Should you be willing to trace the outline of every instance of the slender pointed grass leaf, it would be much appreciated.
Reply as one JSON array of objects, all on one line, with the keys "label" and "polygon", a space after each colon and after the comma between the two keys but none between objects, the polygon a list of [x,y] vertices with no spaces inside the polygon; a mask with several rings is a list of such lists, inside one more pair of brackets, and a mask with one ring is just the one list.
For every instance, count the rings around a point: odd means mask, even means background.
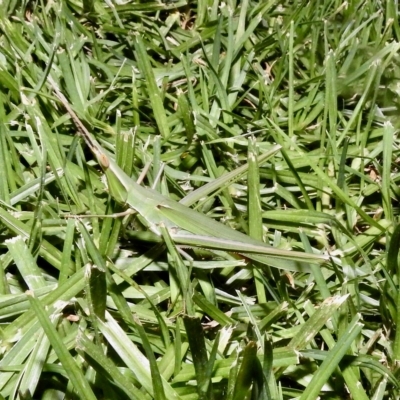
[{"label": "slender pointed grass leaf", "polygon": [[42,376],[44,363],[47,357],[50,346],[50,343],[44,331],[41,331],[39,335],[37,342],[25,365],[23,377],[22,378],[18,389],[20,393],[27,393],[34,394]]},{"label": "slender pointed grass leaf", "polygon": [[5,242],[12,256],[14,261],[17,265],[18,269],[26,283],[29,289],[33,290],[42,288],[47,284],[31,253],[25,242],[21,236],[17,236],[11,239],[10,239]]},{"label": "slender pointed grass leaf", "polygon": [[168,140],[170,136],[170,132],[167,118],[164,106],[161,98],[160,91],[157,85],[152,67],[143,41],[140,37],[136,37],[135,48],[138,56],[137,60],[139,68],[145,79],[145,83],[147,87],[147,90],[151,105],[154,111],[154,115],[156,119],[158,129],[164,140]]},{"label": "slender pointed grass leaf", "polygon": [[[111,262],[108,266],[110,270],[112,270],[118,276],[137,290],[142,293],[150,305],[156,316],[158,321],[160,330],[161,330],[164,343],[165,347],[168,347],[170,344],[170,340],[168,328],[163,316],[161,314],[157,307],[153,303],[152,299],[148,295],[145,290],[144,290],[133,280],[122,271],[118,270]],[[112,288],[114,284],[115,286],[115,281],[111,276],[110,281],[112,280]],[[134,322],[130,317],[129,321]],[[129,307],[126,311],[129,312]],[[114,288],[111,290],[115,290]]]},{"label": "slender pointed grass leaf", "polygon": [[[383,231],[384,229],[381,225],[372,218],[345,193],[336,185],[312,159],[306,155],[304,153],[297,145],[293,145],[296,147],[299,154],[304,156],[307,160],[309,164],[320,178],[322,182],[331,188],[338,197],[345,203],[354,208],[361,217],[367,222],[371,225]],[[270,122],[279,133],[283,137],[286,139],[286,135],[271,119]],[[279,139],[278,142],[282,142]]]},{"label": "slender pointed grass leaf", "polygon": [[[143,386],[146,391],[152,396],[154,396],[154,390],[151,377],[149,363],[146,357],[141,353],[137,347],[129,338],[114,318],[110,314],[106,313],[106,320],[104,323],[99,320],[99,326],[102,333],[109,343],[125,363],[129,369],[131,369],[136,378]],[[174,389],[163,379],[164,388],[165,394],[168,399],[174,399],[178,400],[181,398]]]},{"label": "slender pointed grass leaf", "polygon": [[249,342],[245,348],[243,352],[243,356],[241,362],[241,364],[236,380],[233,400],[238,400],[246,398],[250,389],[251,385],[254,384],[255,372],[257,364],[259,364],[259,360],[257,358],[257,346],[255,342]]},{"label": "slender pointed grass leaf", "polygon": [[327,381],[353,342],[361,332],[363,325],[359,322],[360,316],[356,315],[349,325],[346,331],[336,344],[334,348],[330,351],[328,356],[321,365],[301,396],[299,400],[316,400],[320,394],[320,390]]},{"label": "slender pointed grass leaf", "polygon": [[[261,205],[259,177],[259,167],[257,161],[257,151],[255,142],[249,138],[248,145],[248,157],[249,161],[248,178],[248,202],[249,234],[252,238],[263,241],[263,231],[261,209]],[[266,297],[264,285],[261,276],[261,271],[256,267],[253,271],[258,299],[259,304],[266,302]]]},{"label": "slender pointed grass leaf", "polygon": [[347,298],[347,296],[343,296],[341,297],[334,297],[326,299],[322,304],[315,312],[302,326],[300,330],[296,336],[292,339],[288,345],[288,348],[295,349],[299,349],[303,348],[318,334],[321,329],[331,317],[334,311],[336,311]]},{"label": "slender pointed grass leaf", "polygon": [[[133,385],[133,383],[122,373],[120,371],[110,358],[104,354],[100,345],[95,345],[85,334],[80,334],[77,339],[77,350],[81,351],[90,356],[97,364],[92,366],[97,370],[101,369],[106,372],[103,374],[118,384],[131,400],[144,400],[147,398],[145,394]],[[91,360],[86,360],[91,364],[92,364]]]},{"label": "slender pointed grass leaf", "polygon": [[166,400],[165,394],[161,377],[155,357],[148,338],[147,334],[139,320],[136,317],[135,322],[136,328],[139,332],[142,343],[144,349],[149,362],[154,391],[154,400]]},{"label": "slender pointed grass leaf", "polygon": [[193,293],[193,300],[198,307],[205,313],[214,320],[223,326],[229,325],[235,322],[232,318],[229,317],[220,310],[213,304],[209,302],[206,298],[198,293]]},{"label": "slender pointed grass leaf", "polygon": [[185,315],[183,319],[184,324],[193,360],[193,362],[196,373],[197,384],[199,399],[211,399],[212,387],[207,367],[209,362],[205,343],[205,339],[202,326],[199,318]]},{"label": "slender pointed grass leaf", "polygon": [[392,159],[393,145],[393,141],[395,137],[395,132],[394,128],[388,120],[384,125],[383,138],[383,160],[382,183],[382,189],[383,205],[385,216],[389,221],[393,221],[393,210],[391,202],[391,180],[392,182],[391,173]]},{"label": "slender pointed grass leaf", "polygon": [[[63,284],[53,291],[49,293],[46,297],[41,300],[41,302],[44,307],[52,304],[59,300],[62,301],[69,301],[80,292],[82,291],[85,285],[84,276],[84,269],[80,269]],[[3,330],[3,338],[6,340],[12,340],[17,335],[26,331],[35,321],[35,313],[33,310],[29,310],[16,319]]]},{"label": "slender pointed grass leaf", "polygon": [[82,399],[89,400],[95,400],[96,397],[87,382],[81,370],[72,356],[61,340],[53,324],[50,320],[43,306],[32,294],[28,294],[32,307],[52,346],[65,369],[72,384],[79,394]]}]

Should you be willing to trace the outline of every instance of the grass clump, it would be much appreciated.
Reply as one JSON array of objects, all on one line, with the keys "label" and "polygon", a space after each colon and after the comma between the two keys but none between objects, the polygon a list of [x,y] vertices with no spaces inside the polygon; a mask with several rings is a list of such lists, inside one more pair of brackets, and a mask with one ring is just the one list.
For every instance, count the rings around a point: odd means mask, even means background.
[{"label": "grass clump", "polygon": [[[54,2],[3,1],[0,6],[0,320],[1,324],[0,399],[13,399],[267,399],[396,399],[399,395],[398,363],[400,359],[398,227],[398,94],[400,34],[396,2],[285,2],[225,1],[174,2],[66,1]],[[53,91],[52,82],[60,88],[80,120],[129,178],[161,194],[161,204],[156,214],[194,229],[204,215],[277,250],[280,257],[263,258],[241,248],[241,239],[228,240],[229,231],[209,220],[210,233],[176,241],[176,227],[155,223],[146,215],[125,212],[128,206],[116,196],[112,181],[106,181],[100,164],[80,138],[72,120]]]}]

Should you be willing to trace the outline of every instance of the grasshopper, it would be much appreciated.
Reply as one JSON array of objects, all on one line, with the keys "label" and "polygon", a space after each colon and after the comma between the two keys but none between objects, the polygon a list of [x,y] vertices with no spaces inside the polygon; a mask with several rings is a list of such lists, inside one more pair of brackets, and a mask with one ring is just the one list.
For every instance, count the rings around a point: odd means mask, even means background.
[{"label": "grasshopper", "polygon": [[309,272],[310,270],[309,263],[318,264],[326,262],[329,258],[324,255],[318,255],[276,248],[267,245],[261,241],[256,240],[180,203],[166,197],[154,190],[143,187],[126,174],[107,153],[89,132],[80,120],[65,97],[58,88],[54,81],[49,80],[57,97],[63,105],[87,145],[97,160],[107,178],[110,194],[117,202],[127,205],[131,211],[139,214],[146,222],[150,230],[158,236],[162,237],[162,229],[167,229],[172,240],[178,245],[183,245],[189,247],[199,247],[214,250],[234,251],[246,258],[262,264],[287,270]]}]

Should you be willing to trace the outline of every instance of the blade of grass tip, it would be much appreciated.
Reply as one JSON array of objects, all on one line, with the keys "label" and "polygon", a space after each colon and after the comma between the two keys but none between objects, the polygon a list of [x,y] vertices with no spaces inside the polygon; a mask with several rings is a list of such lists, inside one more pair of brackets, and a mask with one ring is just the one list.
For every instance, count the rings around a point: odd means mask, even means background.
[{"label": "blade of grass tip", "polygon": [[[59,300],[62,301],[69,301],[85,288],[84,274],[84,269],[80,269],[73,275],[62,285],[48,294],[46,297],[41,300],[43,306],[48,306]],[[20,334],[24,334],[29,328],[35,320],[35,314],[33,310],[29,310],[23,314],[7,326],[3,331],[3,339],[11,341]]]},{"label": "blade of grass tip", "polygon": [[400,28],[398,18],[397,19],[398,13],[398,9],[396,9],[396,3],[393,2],[389,0],[387,0],[386,3],[386,21],[393,21],[393,29],[398,42],[400,42]]},{"label": "blade of grass tip", "polygon": [[85,400],[96,400],[96,397],[87,382],[81,370],[72,356],[64,344],[59,334],[47,315],[45,310],[39,300],[34,297],[32,292],[27,292],[31,305],[31,306],[44,330],[50,342],[66,372],[72,384],[77,391],[80,397]]},{"label": "blade of grass tip", "polygon": [[212,382],[212,377],[215,363],[219,345],[220,339],[220,332],[218,332],[214,340],[207,366],[206,370],[206,374],[205,381],[208,385],[203,388],[203,393],[207,393],[209,386]]},{"label": "blade of grass tip", "polygon": [[197,10],[196,15],[197,13],[195,24],[197,29],[203,25],[207,22],[208,10],[208,1],[198,1],[197,4]]},{"label": "blade of grass tip", "polygon": [[89,289],[87,293],[89,298],[89,306],[91,309],[91,316],[93,314],[102,320],[105,318],[106,302],[107,293],[106,286],[106,276],[105,272],[107,267],[101,255],[94,244],[91,237],[82,223],[79,223],[79,229],[84,240],[84,245],[95,265],[89,268],[86,273],[88,279]]},{"label": "blade of grass tip", "polygon": [[[323,299],[325,299],[331,296],[330,291],[327,284],[322,272],[321,267],[317,267],[314,265],[310,265],[311,270],[316,284],[320,292]],[[300,231],[299,234],[304,247],[305,252],[310,253],[312,253],[312,249],[308,238],[304,233],[305,232]]]},{"label": "blade of grass tip", "polygon": [[[239,179],[248,171],[249,165],[247,162],[246,164],[213,180],[207,184],[195,190],[188,195],[179,202],[189,207],[203,198],[209,195],[217,190],[221,190],[229,185],[238,179]],[[264,163],[281,149],[281,145],[275,145],[269,150],[257,158],[257,163],[259,167]]]},{"label": "blade of grass tip", "polygon": [[125,393],[131,400],[146,400],[147,396],[141,391],[133,385],[133,384],[125,375],[121,373],[117,366],[113,362],[111,358],[104,355],[103,351],[100,345],[95,345],[88,337],[83,334],[80,334],[77,339],[76,350],[88,355],[92,360],[84,358],[96,371],[102,370],[102,373],[109,379],[116,383]]},{"label": "blade of grass tip", "polygon": [[22,378],[18,389],[20,393],[27,393],[34,394],[37,386],[39,384],[41,376],[43,371],[43,367],[47,357],[50,346],[50,343],[44,331],[42,331],[39,335],[38,339],[33,350],[28,359],[25,365],[23,377]]},{"label": "blade of grass tip", "polygon": [[[1,137],[1,147],[2,153],[5,157],[4,160],[4,164],[6,175],[3,175],[7,182],[9,190],[9,194],[17,189],[17,182],[19,177],[14,170],[15,169],[14,164],[12,160],[12,147],[15,151],[13,144],[9,147],[7,143],[7,139],[8,133],[5,128],[2,133],[5,133]],[[20,165],[19,160],[18,160],[16,165]],[[43,176],[46,174],[44,172]]]},{"label": "blade of grass tip", "polygon": [[86,56],[81,51],[78,57],[75,57],[75,53],[81,50],[82,44],[76,41],[74,50],[74,45],[66,47],[67,49],[69,59],[72,72],[75,79],[74,82],[79,96],[82,100],[82,105],[86,108],[85,100],[88,96],[90,91],[91,80],[90,74],[90,70],[86,60],[87,60]]},{"label": "blade of grass tip", "polygon": [[[10,195],[10,202],[11,206],[15,206],[39,190],[42,179],[40,178],[36,178],[26,183],[22,183],[20,187]],[[50,172],[45,175],[44,181],[44,185],[47,185],[56,179],[54,172]],[[55,171],[59,178],[63,176],[63,171],[59,169],[59,170]]]},{"label": "blade of grass tip", "polygon": [[211,279],[211,275],[206,271],[205,270],[197,269],[196,274],[196,278],[197,278],[201,288],[201,290],[205,297],[208,301],[210,303],[213,305],[217,305],[217,301],[216,297],[215,288],[213,284]]},{"label": "blade of grass tip", "polygon": [[[210,61],[213,67],[218,72],[219,60],[221,56],[221,44],[223,16],[221,14],[218,19],[217,28],[215,32],[212,48],[212,52]],[[208,92],[211,96],[214,92],[215,83],[213,79],[210,79],[208,83]]]},{"label": "blade of grass tip", "polygon": [[[246,35],[246,24],[247,20],[250,15],[254,10],[254,9],[249,10],[249,0],[244,0],[246,1],[241,2],[240,11],[235,36],[234,51],[235,55],[234,59],[236,59],[236,56],[241,49],[243,43],[247,40],[249,35]],[[259,16],[256,14],[252,14],[250,20],[250,25],[256,23],[256,27],[259,22]],[[228,3],[228,8],[233,10],[236,8]],[[251,32],[256,28],[254,27]]]},{"label": "blade of grass tip", "polygon": [[[139,257],[134,259],[134,262],[125,269],[123,270],[126,275],[131,277],[150,265],[156,259],[165,252],[165,246],[162,242],[162,244],[158,244],[149,249],[148,251]],[[114,278],[116,283],[119,284],[124,280],[120,277],[116,276]]]},{"label": "blade of grass tip", "polygon": [[261,333],[262,332],[268,329],[274,321],[282,315],[280,314],[286,313],[288,309],[288,303],[286,302],[279,304],[279,301],[278,302],[276,298],[275,300],[278,304],[275,308],[258,323],[258,327]]},{"label": "blade of grass tip", "polygon": [[301,210],[287,209],[285,210],[280,210],[264,211],[262,215],[266,220],[273,221],[290,222],[299,225],[311,224],[313,225],[322,224],[330,226],[336,226],[337,224],[335,216],[333,216],[327,213],[317,211],[307,210],[299,209]]},{"label": "blade of grass tip", "polygon": [[[128,325],[133,326],[134,322],[131,311],[127,302],[120,289],[116,284],[105,263],[102,257],[95,246],[83,225],[82,226],[90,256],[95,263],[101,266],[94,269],[98,269],[98,281],[94,280],[93,291],[89,282],[90,288],[88,292],[89,300],[89,304],[91,315],[97,315],[103,322],[106,309],[107,294],[107,290],[114,302],[121,316]],[[97,335],[97,321],[92,318],[92,323],[96,328],[95,332],[98,343],[100,338]]]},{"label": "blade of grass tip", "polygon": [[60,67],[62,71],[62,75],[65,83],[68,94],[68,96],[71,100],[72,104],[74,104],[76,108],[82,110],[84,109],[82,101],[76,86],[76,81],[73,75],[71,68],[70,60],[67,53],[64,48],[57,52],[58,63],[57,63]]},{"label": "blade of grass tip", "polygon": [[[224,53],[224,63],[220,66],[223,68],[219,69],[217,65],[213,65],[216,72],[219,72],[219,77],[225,93],[229,92],[228,91],[228,82],[229,76],[233,73],[232,66],[232,61],[234,50],[234,25],[232,13],[228,13],[227,20],[227,37],[225,37],[226,44],[225,47],[226,51]],[[214,102],[210,114],[210,120],[215,119],[219,120],[221,110],[218,102]],[[222,117],[225,124],[230,125],[232,124],[232,117],[230,113],[223,113]],[[227,93],[226,95],[226,106],[223,110],[230,111],[229,104]],[[220,58],[220,51],[218,54],[218,62]],[[220,17],[222,23],[222,14]]]},{"label": "blade of grass tip", "polygon": [[[295,147],[299,154],[306,158],[308,163],[325,185],[329,186],[333,191],[342,201],[350,206],[355,209],[358,214],[367,222],[374,227],[384,232],[385,228],[372,218],[353,200],[336,185],[314,161],[304,153],[296,143],[290,141],[291,146]],[[286,134],[281,130],[279,126],[274,123],[270,118],[269,122],[275,129],[285,140],[289,140]],[[278,143],[283,142],[274,134],[275,139]]]},{"label": "blade of grass tip", "polygon": [[[121,124],[122,126],[121,112],[118,108],[116,111],[115,122],[115,129],[117,137],[116,138],[116,153],[118,159],[117,146],[117,139],[121,137]],[[117,159],[117,163],[121,166],[120,160]],[[118,150],[121,151],[121,149]]]},{"label": "blade of grass tip", "polygon": [[[346,177],[345,172],[348,147],[350,139],[348,138],[347,137],[344,141],[338,169],[337,180],[337,186],[346,193]],[[342,203],[340,199],[336,199],[336,204],[335,204],[337,214],[341,209]]]},{"label": "blade of grass tip", "polygon": [[18,269],[28,288],[32,290],[39,289],[47,285],[47,284],[43,276],[26,244],[24,239],[20,236],[17,236],[13,238],[5,241],[5,242]]},{"label": "blade of grass tip", "polygon": [[125,28],[119,16],[116,8],[112,0],[105,0],[106,3],[109,8],[111,9],[115,19],[117,21],[118,25],[121,29],[125,30]]},{"label": "blade of grass tip", "polygon": [[85,14],[88,14],[93,12],[94,10],[94,0],[83,0],[83,10]]},{"label": "blade of grass tip", "polygon": [[231,365],[229,372],[228,378],[228,382],[226,387],[226,391],[227,395],[226,396],[226,400],[233,400],[235,393],[235,387],[240,366],[239,357],[237,354],[236,358]]},{"label": "blade of grass tip", "polygon": [[[359,383],[360,379],[359,375],[357,376],[354,368],[348,368],[347,366],[343,368],[342,367],[341,372],[349,392],[354,399],[361,400],[368,400],[368,397],[363,387]],[[336,343],[332,335],[330,330],[325,328],[320,331],[321,337],[328,347],[329,349],[333,349]],[[306,303],[304,307],[305,311],[310,315],[315,314],[315,309],[311,303]],[[335,314],[333,314],[332,322],[335,330],[337,325],[336,321],[337,319]]]},{"label": "blade of grass tip", "polygon": [[124,170],[127,174],[128,176],[132,176],[134,166],[135,156],[136,137],[136,133],[138,128],[138,125],[136,125],[133,131],[131,128],[125,135],[127,147],[127,150],[125,158]]},{"label": "blade of grass tip", "polygon": [[220,309],[210,302],[203,296],[195,292],[193,295],[193,300],[196,305],[206,314],[211,318],[222,326],[230,325],[235,323],[235,321],[220,310]]},{"label": "blade of grass tip", "polygon": [[[216,97],[218,98],[218,102],[213,103],[213,107],[208,116],[209,122],[214,129],[217,125],[217,121],[219,121],[219,117],[221,113],[221,110],[225,111],[229,111],[228,96],[223,84],[221,81],[217,71],[213,67],[207,55],[206,50],[202,42],[203,54],[204,58],[208,65],[211,76],[212,76],[216,86]],[[223,113],[227,116],[228,114]]]},{"label": "blade of grass tip", "polygon": [[[87,163],[85,161],[82,165],[84,174],[85,182],[86,193],[88,198],[88,203],[90,214],[95,215],[101,213],[97,209],[95,205],[95,194],[93,188]],[[99,227],[99,221],[97,217],[90,218],[92,226],[92,231],[93,241],[98,244],[99,241],[100,234]]]},{"label": "blade of grass tip", "polygon": [[244,308],[256,334],[258,342],[259,342],[258,345],[262,347],[264,343],[261,333],[258,326],[257,321],[250,308],[246,298],[245,297],[242,293],[237,290],[236,291],[236,292],[241,301]]},{"label": "blade of grass tip", "polygon": [[72,218],[67,221],[67,225],[65,233],[64,245],[63,250],[61,262],[61,266],[59,278],[58,282],[60,286],[65,283],[71,273],[69,270],[68,263],[72,256],[72,250],[74,238],[75,230],[75,222]]},{"label": "blade of grass tip", "polygon": [[[0,362],[0,371],[5,367],[12,365],[18,365],[23,364],[28,357],[34,347],[38,337],[39,333],[40,326],[37,322],[31,326],[23,333],[27,334],[18,337],[18,341],[4,354]],[[2,372],[0,375],[0,391],[3,391],[4,388],[10,380],[14,376],[14,372]],[[1,342],[6,345],[10,346],[6,339]]]},{"label": "blade of grass tip", "polygon": [[353,127],[355,122],[359,116],[364,106],[370,92],[371,87],[376,77],[378,70],[378,65],[374,64],[371,64],[365,85],[364,90],[351,116],[339,138],[337,142],[337,146],[341,145],[342,142],[349,134],[350,129]]},{"label": "blade of grass tip", "polygon": [[174,374],[174,377],[176,377],[180,371],[182,366],[182,351],[183,345],[181,333],[181,322],[182,320],[179,316],[176,320],[175,333],[175,339],[174,343],[175,353]]},{"label": "blade of grass tip", "polygon": [[278,391],[277,386],[274,375],[273,368],[273,350],[272,343],[267,339],[265,339],[264,344],[264,357],[262,366],[264,379],[264,383],[266,391],[266,395],[267,399],[273,399],[278,398]]},{"label": "blade of grass tip", "polygon": [[106,275],[104,270],[100,267],[94,265],[89,267],[86,273],[88,277],[88,283],[89,289],[87,293],[89,299],[89,303],[92,313],[102,320],[105,318],[106,302],[107,285],[106,284]]},{"label": "blade of grass tip", "polygon": [[137,53],[137,61],[139,69],[143,75],[147,89],[147,94],[148,94],[158,129],[165,142],[170,138],[170,132],[167,117],[163,103],[161,99],[161,94],[156,82],[153,69],[151,65],[149,57],[142,39],[140,37],[136,37],[135,45],[135,49]]},{"label": "blade of grass tip", "polygon": [[207,353],[203,328],[199,318],[186,315],[184,315],[183,320],[189,343],[191,353],[196,374],[197,384],[199,399],[204,400],[212,399],[213,397],[212,383],[211,383],[207,373],[208,358]]},{"label": "blade of grass tip", "polygon": [[400,223],[395,228],[391,236],[388,249],[386,264],[386,269],[391,276],[400,276],[400,270],[398,261],[398,257],[400,245]]},{"label": "blade of grass tip", "polygon": [[326,84],[325,92],[325,113],[328,115],[324,115],[324,124],[323,129],[326,129],[326,119],[330,120],[329,121],[329,134],[328,136],[330,140],[331,146],[330,150],[332,151],[335,156],[334,159],[336,165],[337,161],[336,157],[337,153],[337,146],[336,142],[337,132],[337,104],[338,100],[337,93],[337,83],[335,59],[335,54],[331,49],[327,53],[326,60],[325,80]]},{"label": "blade of grass tip", "polygon": [[180,117],[184,126],[187,139],[185,147],[188,148],[191,144],[194,136],[196,132],[195,124],[193,120],[193,114],[186,96],[182,91],[178,91],[178,110],[180,114]]},{"label": "blade of grass tip", "polygon": [[118,132],[116,138],[116,152],[117,163],[124,171],[130,177],[132,174],[134,159],[134,136],[131,130],[127,132]]},{"label": "blade of grass tip", "polygon": [[[274,368],[290,367],[290,366],[299,364],[299,355],[298,351],[292,350],[288,350],[287,347],[282,347],[274,349],[273,364]],[[215,361],[215,368],[212,376],[217,376],[221,378],[229,378],[231,369],[235,367],[235,357],[231,357]],[[193,364],[185,364],[182,369],[182,370],[174,380],[174,383],[182,382],[186,382],[192,380],[196,378],[195,370]],[[262,355],[258,357],[262,360],[263,356]]]},{"label": "blade of grass tip", "polygon": [[[196,120],[197,124],[197,128],[200,137],[205,136],[212,139],[217,139],[217,135],[212,130],[213,129],[210,124],[208,120],[202,121],[202,116],[201,111],[206,114],[208,114],[210,105],[208,89],[206,82],[205,74],[201,68],[199,74],[199,82],[201,94],[201,101],[199,101],[199,108],[197,111]],[[211,131],[209,131],[211,127]]]},{"label": "blade of grass tip", "polygon": [[208,10],[207,10],[209,14],[209,22],[214,21],[216,21],[220,12],[220,10],[221,6],[219,2],[208,2]]},{"label": "blade of grass tip", "polygon": [[[55,135],[50,128],[46,120],[41,113],[41,112],[36,105],[35,107],[26,105],[26,109],[32,120],[36,122],[36,129],[40,136],[42,142],[46,144],[46,148],[50,166],[56,177],[57,182],[62,191],[64,198],[68,200],[68,195],[79,208],[83,208],[78,194],[76,188],[78,187],[77,182],[77,177],[72,172],[70,168],[65,168],[64,165],[66,161],[64,152],[63,151],[63,146],[61,145],[59,135]],[[59,180],[57,172],[58,168],[64,170],[64,174]]]},{"label": "blade of grass tip", "polygon": [[192,298],[190,294],[191,290],[190,289],[191,284],[188,269],[184,263],[180,254],[177,250],[174,242],[173,242],[167,229],[165,226],[161,226],[161,232],[169,253],[173,261],[171,265],[175,270],[176,275],[178,279],[179,289],[181,293],[185,303],[186,309],[189,315],[194,315],[194,309],[193,302]]},{"label": "blade of grass tip", "polygon": [[315,209],[313,204],[305,187],[298,173],[286,152],[282,147],[280,151],[288,166],[289,168],[294,177],[295,181],[299,188],[304,198],[304,202],[306,203],[307,207],[310,211]]},{"label": "blade of grass tip", "polygon": [[[14,193],[19,188],[25,185],[25,179],[23,173],[24,167],[20,161],[20,154],[18,150],[15,146],[14,140],[9,131],[5,131],[5,135],[9,151],[10,151],[10,163],[9,167],[13,173],[13,181],[10,185],[10,189],[13,184],[15,188],[13,189]],[[45,174],[45,181],[49,174]],[[10,200],[11,202],[11,197]]]},{"label": "blade of grass tip", "polygon": [[299,331],[296,336],[292,339],[288,345],[288,348],[293,349],[301,349],[305,347],[319,332],[326,323],[332,316],[333,314],[341,305],[346,300],[348,296],[337,296],[326,299],[310,318],[304,323]]},{"label": "blade of grass tip", "polygon": [[289,66],[289,91],[288,114],[288,134],[289,138],[292,138],[294,133],[294,89],[295,85],[294,80],[294,22],[293,19],[290,23],[289,38],[288,60]]},{"label": "blade of grass tip", "polygon": [[161,163],[161,144],[160,137],[156,136],[154,140],[153,147],[153,161],[152,165],[153,169],[153,180],[152,189],[157,190],[155,191],[161,192],[161,183],[160,176],[159,176],[162,170]]},{"label": "blade of grass tip", "polygon": [[33,256],[35,256],[39,253],[42,239],[43,238],[42,223],[43,215],[42,211],[43,207],[43,203],[41,198],[43,194],[43,180],[40,186],[39,195],[36,202],[34,214],[28,241],[28,247]]},{"label": "blade of grass tip", "polygon": [[[19,294],[11,294],[11,296],[3,296],[0,302],[0,314],[2,319],[7,317],[20,315],[29,309],[29,302],[24,292]],[[38,298],[42,299],[54,289],[56,285],[52,284],[46,286],[41,289],[35,290],[35,294]]]},{"label": "blade of grass tip", "polygon": [[175,346],[170,342],[163,353],[161,359],[158,360],[158,366],[160,373],[164,379],[168,381],[170,380],[174,373],[175,361]]},{"label": "blade of grass tip", "polygon": [[143,347],[145,351],[147,358],[149,361],[154,393],[154,400],[166,400],[163,384],[158,366],[146,332],[143,327],[139,319],[136,316],[135,321],[136,328],[139,332],[140,338],[141,338]]},{"label": "blade of grass tip", "polygon": [[[400,269],[398,261],[400,238],[400,225],[397,225],[394,231],[390,240],[388,252],[387,253],[386,268],[390,276],[400,276]],[[396,330],[394,342],[393,347],[393,359],[396,361],[400,361],[400,290],[398,286],[395,294],[396,300]]]},{"label": "blade of grass tip", "polygon": [[[134,281],[122,271],[118,270],[112,263],[108,263],[108,268],[112,271],[118,276],[122,277],[124,281],[136,289],[138,292],[142,293],[156,316],[162,336],[164,345],[167,348],[170,344],[170,338],[168,328],[166,323],[158,308],[154,304],[150,296]],[[109,292],[116,291],[120,294],[120,288],[114,286],[115,282],[110,273],[108,277],[111,283]],[[131,314],[129,307],[127,305],[127,310]],[[133,318],[131,323],[134,323]]]},{"label": "blade of grass tip", "polygon": [[395,133],[396,133],[394,128],[390,122],[386,121],[384,124],[383,133],[383,151],[382,186],[383,208],[384,208],[385,218],[393,222],[393,211],[391,199],[391,185],[392,179],[391,175],[392,169],[392,155],[394,144]]},{"label": "blade of grass tip", "polygon": [[137,88],[136,83],[136,77],[134,69],[132,67],[132,107],[133,121],[133,125],[136,133],[140,130],[140,122],[139,103],[139,97]]},{"label": "blade of grass tip", "polygon": [[[263,228],[261,210],[260,187],[259,167],[257,161],[257,151],[256,144],[254,139],[249,138],[248,143],[248,162],[249,166],[248,171],[248,210],[249,236],[262,242],[263,240]],[[253,271],[255,282],[258,303],[266,303],[267,299],[265,289],[261,275],[262,274],[261,270],[257,268],[257,263],[255,263]],[[272,276],[271,272],[269,268],[265,268],[267,275]]]},{"label": "blade of grass tip", "polygon": [[110,270],[116,272],[116,268],[110,263],[107,267],[106,271],[107,279],[107,286],[108,292],[111,296],[111,297],[115,304],[120,315],[125,322],[128,326],[133,327],[134,325],[134,321],[133,316],[128,303],[122,292],[122,290],[116,283],[113,276],[111,274]]},{"label": "blade of grass tip", "polygon": [[241,400],[247,398],[252,383],[253,383],[255,367],[259,361],[257,358],[257,344],[254,342],[249,342],[245,348],[243,354],[241,365],[237,377],[235,387],[233,400]]},{"label": "blade of grass tip", "polygon": [[[99,245],[99,249],[105,249],[104,253],[101,254],[105,257],[113,257],[116,248],[120,237],[121,228],[123,227],[123,219],[121,218],[105,218],[102,225],[101,240]],[[108,203],[108,209],[105,215],[110,215],[114,213],[123,212],[123,208],[109,196]],[[111,220],[113,222],[111,224],[107,224],[107,219]]]},{"label": "blade of grass tip", "polygon": [[337,368],[339,363],[346,354],[346,353],[350,348],[353,342],[361,332],[363,325],[359,322],[360,318],[360,314],[357,314],[350,323],[346,331],[336,344],[334,348],[330,350],[328,355],[314,375],[312,379],[308,384],[300,398],[300,400],[316,400],[320,394],[322,387],[327,383],[335,369]]},{"label": "blade of grass tip", "polygon": [[[0,199],[7,204],[10,204],[9,189],[8,183],[6,177],[8,177],[7,169],[5,161],[6,159],[5,152],[7,151],[4,145],[4,140],[0,140],[0,172],[2,177],[0,184]],[[3,103],[2,99],[2,95],[0,95],[0,120],[3,121],[5,119]],[[5,136],[6,127],[5,127],[4,123],[0,123],[0,133],[1,137]]]},{"label": "blade of grass tip", "polygon": [[383,379],[378,385],[372,397],[371,396],[371,400],[382,400],[385,398],[385,394],[387,386],[387,379]]},{"label": "blade of grass tip", "polygon": [[[7,280],[6,272],[5,272],[7,268],[7,263],[5,259],[5,258],[1,259],[0,260],[0,295],[4,295],[12,293],[11,292],[10,288],[9,283]],[[11,262],[11,255],[10,257],[10,264]]]},{"label": "blade of grass tip", "polygon": [[[135,377],[149,394],[154,397],[153,388],[150,371],[149,370],[149,363],[146,357],[141,353],[137,347],[127,335],[120,325],[109,313],[106,313],[106,320],[104,323],[99,320],[99,326],[103,335],[111,346],[135,376]],[[163,379],[165,394],[168,399],[174,400],[178,400],[181,398],[174,389]]]},{"label": "blade of grass tip", "polygon": [[[217,163],[214,157],[214,153],[205,143],[201,143],[203,160],[206,166],[206,169],[211,178],[214,179],[220,175],[217,165]],[[229,192],[225,188],[219,198],[223,206],[227,211],[229,217],[231,212],[234,211],[235,206],[232,200]]]}]

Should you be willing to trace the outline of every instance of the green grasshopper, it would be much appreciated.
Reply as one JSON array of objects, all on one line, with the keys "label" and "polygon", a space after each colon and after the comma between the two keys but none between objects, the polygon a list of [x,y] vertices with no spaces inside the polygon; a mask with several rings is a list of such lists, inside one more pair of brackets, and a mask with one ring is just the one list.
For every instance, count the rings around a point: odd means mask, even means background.
[{"label": "green grasshopper", "polygon": [[52,79],[50,82],[56,95],[63,105],[89,148],[102,168],[107,178],[110,194],[116,201],[127,205],[133,212],[137,212],[146,222],[150,230],[158,236],[162,237],[162,229],[167,229],[172,240],[178,245],[228,251],[234,251],[247,258],[263,264],[287,270],[310,272],[309,263],[318,264],[328,261],[328,256],[291,251],[272,247],[265,244],[210,218],[205,215],[168,198],[154,190],[142,187],[126,174],[106,152],[87,130]]}]

